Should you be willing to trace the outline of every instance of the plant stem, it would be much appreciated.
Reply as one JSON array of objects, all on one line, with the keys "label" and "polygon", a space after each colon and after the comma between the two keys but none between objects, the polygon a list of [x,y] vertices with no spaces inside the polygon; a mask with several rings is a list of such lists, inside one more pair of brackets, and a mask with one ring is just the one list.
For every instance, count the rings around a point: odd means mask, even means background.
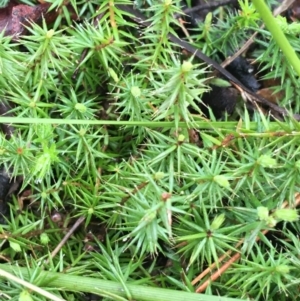
[{"label": "plant stem", "polygon": [[300,61],[294,50],[287,39],[280,27],[277,23],[270,10],[266,4],[265,1],[261,0],[253,0],[254,6],[255,4],[256,9],[260,15],[266,26],[272,35],[274,39],[283,52],[287,59],[295,70],[300,77]]},{"label": "plant stem", "polygon": [[[139,126],[155,128],[163,127],[174,128],[175,126],[175,122],[169,122],[139,121],[125,121],[103,120],[93,120],[71,119],[63,119],[41,118],[34,118],[12,117],[0,117],[0,123],[9,124],[66,124],[89,125],[105,125],[128,126]],[[179,122],[179,127],[184,128],[190,128],[213,129],[221,129],[236,130],[238,123],[234,121],[226,122],[196,121],[192,124],[188,124],[185,122]],[[270,122],[269,130],[278,130],[279,128],[278,123],[274,122]],[[250,126],[249,130],[257,130],[258,122],[249,122]]]},{"label": "plant stem", "polygon": [[3,269],[0,269],[0,277],[3,277],[11,281],[19,284],[27,288],[32,291],[33,291],[43,296],[48,298],[49,300],[56,301],[64,301],[64,300],[44,290],[39,287],[28,282],[24,280],[19,278],[12,274],[8,272]]},{"label": "plant stem", "polygon": [[[50,287],[64,290],[65,291],[69,290],[75,292],[85,292],[99,294],[101,289],[101,292],[107,291],[110,294],[115,294],[119,296],[126,297],[126,293],[120,283],[105,280],[101,280],[89,277],[69,275],[67,274],[40,271],[43,281]],[[187,292],[137,285],[127,284],[127,287],[131,294],[134,300],[147,301],[222,301],[243,301],[240,299],[231,298],[216,296],[211,296]],[[22,273],[23,277],[29,277],[28,268],[15,267],[5,264],[0,264],[0,269],[13,273]]]}]

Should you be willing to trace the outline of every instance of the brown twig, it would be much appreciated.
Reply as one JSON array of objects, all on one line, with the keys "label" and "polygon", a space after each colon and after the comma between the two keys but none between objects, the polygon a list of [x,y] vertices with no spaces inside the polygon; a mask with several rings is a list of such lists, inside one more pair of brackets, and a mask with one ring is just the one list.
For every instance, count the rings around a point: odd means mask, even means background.
[{"label": "brown twig", "polygon": [[[52,257],[50,258],[54,258],[55,256],[60,250],[70,237],[74,232],[80,225],[85,219],[86,218],[82,216],[77,219],[77,220],[71,228],[66,234],[64,237],[59,243],[56,247],[52,252],[50,256]],[[49,258],[46,262],[47,263],[49,262]]]},{"label": "brown twig", "polygon": [[178,20],[181,28],[183,32],[188,39],[190,43],[193,43],[193,40],[192,40],[188,31],[186,27],[185,28],[185,24],[186,22],[180,17],[179,16]]},{"label": "brown twig", "polygon": [[128,194],[126,197],[123,197],[120,203],[120,205],[124,205],[130,197],[136,193],[140,190],[142,189],[149,184],[149,181],[147,181],[142,183],[138,186],[137,186],[129,193]]}]

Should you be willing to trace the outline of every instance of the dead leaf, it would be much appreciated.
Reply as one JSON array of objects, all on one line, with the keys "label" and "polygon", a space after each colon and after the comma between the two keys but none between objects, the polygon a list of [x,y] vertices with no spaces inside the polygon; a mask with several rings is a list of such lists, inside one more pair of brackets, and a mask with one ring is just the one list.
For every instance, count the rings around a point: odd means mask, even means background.
[{"label": "dead leaf", "polygon": [[26,26],[29,26],[31,21],[32,22],[39,24],[41,23],[43,18],[45,17],[46,23],[50,23],[54,21],[58,15],[58,11],[54,11],[48,12],[51,3],[43,3],[35,6],[31,6],[22,4],[18,4],[15,0],[9,2],[8,6],[0,9],[0,32],[5,31],[5,36],[13,36],[13,39],[17,39],[19,35],[26,33]]}]

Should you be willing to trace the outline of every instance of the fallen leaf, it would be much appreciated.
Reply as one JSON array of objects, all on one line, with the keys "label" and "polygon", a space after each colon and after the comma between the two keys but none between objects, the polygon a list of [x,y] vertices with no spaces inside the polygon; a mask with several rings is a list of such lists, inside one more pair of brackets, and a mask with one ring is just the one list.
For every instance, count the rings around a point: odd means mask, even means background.
[{"label": "fallen leaf", "polygon": [[0,9],[0,32],[5,31],[4,36],[13,36],[13,39],[17,39],[19,35],[27,33],[26,26],[29,26],[31,21],[38,24],[42,22],[45,17],[46,23],[50,23],[54,21],[58,15],[58,11],[52,11],[48,12],[51,3],[43,3],[35,6],[31,6],[22,4],[18,4],[15,0],[9,2],[8,6]]}]

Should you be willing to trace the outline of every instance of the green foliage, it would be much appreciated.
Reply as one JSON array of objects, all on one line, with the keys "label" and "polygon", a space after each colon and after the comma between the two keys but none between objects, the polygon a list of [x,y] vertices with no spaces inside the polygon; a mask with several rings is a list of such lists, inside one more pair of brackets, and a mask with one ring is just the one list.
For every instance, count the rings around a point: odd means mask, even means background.
[{"label": "green foliage", "polygon": [[1,8],[6,7],[9,1],[10,0],[1,0],[0,2],[0,6]]},{"label": "green foliage", "polygon": [[[1,225],[0,257],[4,260],[27,267],[30,272],[27,280],[68,300],[86,300],[86,296],[75,292],[61,292],[39,278],[39,265],[42,269],[120,282],[127,298],[98,290],[105,300],[134,300],[134,295],[126,288],[128,283],[194,292],[193,280],[207,267],[214,263],[220,268],[219,257],[240,252],[241,259],[208,286],[207,295],[222,295],[233,298],[249,298],[255,300],[287,300],[286,294],[295,299],[298,294],[299,265],[298,216],[294,207],[300,180],[299,123],[289,119],[275,123],[261,112],[250,113],[244,108],[240,109],[239,124],[231,117],[219,123],[207,122],[199,106],[211,83],[228,86],[228,82],[213,78],[215,74],[192,54],[183,54],[180,48],[168,39],[170,33],[178,35],[179,22],[172,16],[182,14],[181,1],[135,1],[135,5],[149,18],[145,28],[139,27],[121,6],[131,1],[69,1],[71,8],[67,10],[65,0],[51,1],[51,9],[61,11],[54,24],[30,24],[27,34],[14,41],[9,37],[0,36],[0,96],[14,116],[29,118],[30,124],[13,124],[15,131],[10,139],[2,132],[0,136],[0,150],[1,162],[13,180],[22,175],[22,194],[11,198],[5,224]],[[274,83],[274,91],[284,91],[283,103],[299,111],[298,78],[268,31],[260,28],[262,23],[250,1],[240,1],[240,11],[216,11],[201,21],[191,35],[197,47],[213,58],[230,55],[242,45],[254,30],[259,30],[256,49],[249,54],[258,61],[264,78],[278,78],[280,83]],[[0,290],[13,300],[47,300],[13,282],[2,281]],[[295,50],[299,53],[298,24],[288,24],[285,19],[278,17],[278,22]],[[84,223],[68,240],[56,256],[52,257],[51,253],[78,217],[84,216]],[[60,118],[64,122],[47,124],[49,118]],[[274,242],[262,232],[269,231],[276,238]],[[78,14],[80,21],[72,20],[72,10]],[[286,200],[291,209],[280,208]],[[96,120],[103,120],[102,125],[91,124]],[[53,214],[59,214],[59,221],[55,221]]]},{"label": "green foliage", "polygon": [[[291,265],[287,254],[277,254],[273,249],[267,254],[261,253],[260,249],[257,245],[250,254],[251,260],[245,260],[246,264],[235,264],[229,273],[232,273],[232,279],[226,283],[230,286],[235,286],[241,289],[244,297],[248,294],[250,286],[252,294],[255,294],[256,298],[261,298],[264,300],[269,300],[273,297],[283,294],[287,295],[290,293],[286,288],[285,283],[289,283],[292,279],[293,281],[292,270],[296,268]],[[263,277],[264,282],[260,281]]]}]

